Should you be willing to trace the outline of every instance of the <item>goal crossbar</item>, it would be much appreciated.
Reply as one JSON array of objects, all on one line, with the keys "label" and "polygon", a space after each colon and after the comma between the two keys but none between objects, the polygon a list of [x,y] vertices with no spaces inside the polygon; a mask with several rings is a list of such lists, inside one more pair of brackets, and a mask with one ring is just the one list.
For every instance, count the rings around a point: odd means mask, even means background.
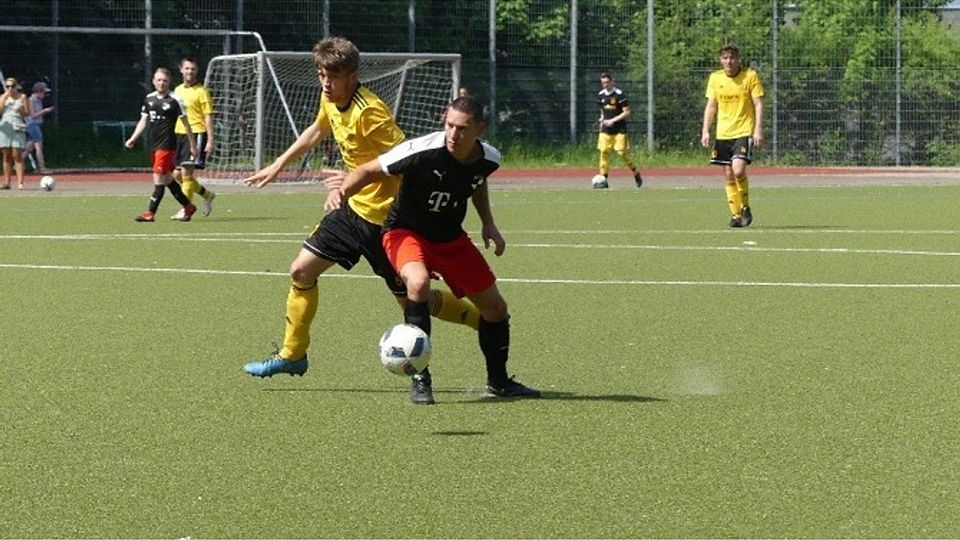
[{"label": "goal crossbar", "polygon": [[[213,58],[208,65],[205,84],[213,96],[215,113],[215,136],[218,148],[207,164],[206,178],[238,178],[263,167],[267,160],[283,152],[315,118],[321,92],[321,87],[311,52],[270,51],[248,54],[226,55]],[[408,137],[417,136],[438,129],[441,110],[455,97],[459,82],[461,56],[457,54],[423,53],[361,53],[360,82],[369,87],[391,107],[395,118]],[[310,178],[315,170],[339,165],[336,145],[328,142],[302,159],[299,170],[285,176],[286,180]]]}]

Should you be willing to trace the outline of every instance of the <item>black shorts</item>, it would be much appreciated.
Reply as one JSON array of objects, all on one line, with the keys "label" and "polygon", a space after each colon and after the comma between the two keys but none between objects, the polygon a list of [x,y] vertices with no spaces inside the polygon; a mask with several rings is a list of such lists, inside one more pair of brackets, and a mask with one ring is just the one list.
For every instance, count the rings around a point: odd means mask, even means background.
[{"label": "black shorts", "polygon": [[185,134],[176,134],[176,163],[179,168],[182,165],[191,165],[196,169],[202,170],[205,166],[205,148],[207,140],[206,133],[202,132],[200,133],[194,133],[194,136],[198,151],[198,155],[196,159],[191,159],[189,140]]},{"label": "black shorts", "polygon": [[727,140],[716,140],[713,147],[710,163],[721,165],[731,165],[734,159],[744,159],[748,164],[752,162],[753,141],[752,137],[740,137],[742,138]]},{"label": "black shorts", "polygon": [[339,209],[327,214],[304,242],[303,247],[317,256],[332,261],[349,271],[358,262],[361,256],[367,260],[375,273],[383,278],[388,288],[396,296],[406,296],[406,289],[401,279],[388,260],[382,244],[382,227],[362,219],[346,202]]}]

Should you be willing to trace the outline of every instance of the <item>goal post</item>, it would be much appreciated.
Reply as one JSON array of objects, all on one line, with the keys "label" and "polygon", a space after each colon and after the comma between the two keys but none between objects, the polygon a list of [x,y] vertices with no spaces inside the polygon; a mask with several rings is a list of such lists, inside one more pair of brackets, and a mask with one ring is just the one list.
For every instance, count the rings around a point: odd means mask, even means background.
[{"label": "goal post", "polygon": [[[203,175],[205,179],[239,180],[268,164],[287,149],[306,127],[315,121],[321,88],[312,53],[265,51],[253,54],[223,55],[211,59],[206,69],[205,84],[213,98],[216,150],[207,161]],[[461,57],[456,54],[404,53],[360,53],[359,81],[372,90],[390,107],[397,123],[409,139],[439,129],[441,116],[445,107],[455,96],[459,84]],[[300,181],[316,179],[321,169],[343,167],[338,150],[331,137],[295,164],[290,164],[279,181]]]}]

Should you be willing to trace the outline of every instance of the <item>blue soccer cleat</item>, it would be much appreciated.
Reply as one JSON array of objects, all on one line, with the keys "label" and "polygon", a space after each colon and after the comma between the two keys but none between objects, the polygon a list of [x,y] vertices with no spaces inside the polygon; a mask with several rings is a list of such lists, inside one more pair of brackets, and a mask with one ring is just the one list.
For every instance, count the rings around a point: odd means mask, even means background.
[{"label": "blue soccer cleat", "polygon": [[276,374],[282,373],[303,376],[308,369],[309,363],[306,355],[297,360],[291,360],[285,359],[276,354],[262,361],[248,363],[244,366],[243,370],[250,375],[258,377],[271,377]]}]

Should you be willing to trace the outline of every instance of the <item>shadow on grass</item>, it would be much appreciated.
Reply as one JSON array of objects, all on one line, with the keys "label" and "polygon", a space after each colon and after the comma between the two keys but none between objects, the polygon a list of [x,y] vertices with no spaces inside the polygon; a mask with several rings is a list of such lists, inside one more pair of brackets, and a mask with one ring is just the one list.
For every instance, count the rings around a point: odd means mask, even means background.
[{"label": "shadow on grass", "polygon": [[[752,229],[766,230],[774,231],[781,230],[837,230],[848,229],[844,226],[836,226],[817,224],[819,225],[792,225],[770,226],[765,225],[760,227],[752,227]],[[745,232],[749,232],[750,229],[744,229]]]},{"label": "shadow on grass", "polygon": [[[661,402],[666,400],[659,398],[644,396],[624,394],[592,395],[587,395],[570,392],[562,392],[544,391],[539,401],[584,401],[601,402],[624,403],[638,403]],[[475,403],[497,403],[530,400],[536,401],[536,398],[518,398],[488,397],[479,392],[477,399],[461,402],[466,404]],[[467,393],[472,393],[477,394],[476,391],[467,390]]]},{"label": "shadow on grass", "polygon": [[[434,388],[434,394],[457,396],[466,396],[473,399],[444,402],[440,403],[459,404],[491,404],[526,400],[533,401],[583,401],[625,403],[641,403],[662,402],[667,400],[653,397],[624,394],[588,395],[566,392],[544,391],[541,398],[508,398],[487,396],[484,390],[479,388],[440,389]],[[392,394],[405,395],[408,390],[388,389],[348,388],[264,388],[262,392],[314,392],[337,393],[378,394]]]}]

